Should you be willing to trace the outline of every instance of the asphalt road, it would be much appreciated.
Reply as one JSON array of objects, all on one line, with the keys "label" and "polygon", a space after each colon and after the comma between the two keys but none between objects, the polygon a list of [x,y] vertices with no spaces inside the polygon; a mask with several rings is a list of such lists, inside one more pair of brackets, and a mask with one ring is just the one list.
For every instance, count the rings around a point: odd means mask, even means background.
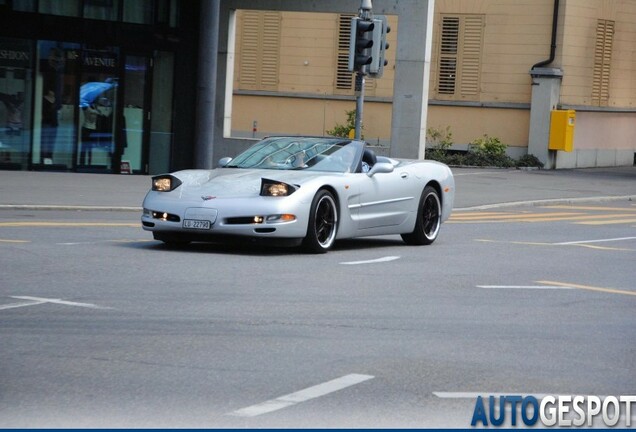
[{"label": "asphalt road", "polygon": [[406,247],[397,235],[339,242],[327,255],[304,255],[293,249],[272,249],[243,244],[218,245],[196,244],[181,250],[167,249],[139,228],[138,213],[11,210],[0,211],[0,426],[9,428],[75,427],[252,427],[469,427],[477,393],[617,395],[633,394],[636,387],[635,310],[636,207],[630,200],[592,205],[512,208],[455,213],[432,247]]}]

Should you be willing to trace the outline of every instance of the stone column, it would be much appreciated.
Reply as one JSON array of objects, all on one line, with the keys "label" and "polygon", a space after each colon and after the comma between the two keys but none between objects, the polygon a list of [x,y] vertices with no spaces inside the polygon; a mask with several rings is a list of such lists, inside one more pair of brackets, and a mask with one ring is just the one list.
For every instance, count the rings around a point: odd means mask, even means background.
[{"label": "stone column", "polygon": [[430,70],[434,8],[434,0],[427,0],[416,3],[404,3],[399,18],[398,41],[395,63],[395,69],[390,156],[398,158],[423,159],[425,150]]},{"label": "stone column", "polygon": [[213,168],[215,127],[217,118],[215,107],[217,95],[216,89],[217,85],[217,77],[219,29],[220,0],[207,0],[200,3],[201,11],[199,26],[200,35],[197,89],[196,112],[197,117],[195,139],[195,167],[201,169],[209,169]]},{"label": "stone column", "polygon": [[544,168],[549,169],[555,168],[555,151],[550,151],[548,147],[550,132],[550,119],[551,111],[557,109],[560,98],[560,90],[563,73],[561,69],[555,68],[537,68],[530,71],[532,78],[532,87],[528,154],[534,155],[544,164]]}]

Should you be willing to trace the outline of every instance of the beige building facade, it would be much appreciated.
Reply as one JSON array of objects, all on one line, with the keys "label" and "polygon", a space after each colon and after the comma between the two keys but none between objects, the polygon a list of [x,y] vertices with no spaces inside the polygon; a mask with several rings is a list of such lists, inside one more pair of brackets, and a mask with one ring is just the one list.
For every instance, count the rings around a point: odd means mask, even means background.
[{"label": "beige building facade", "polygon": [[[551,168],[633,165],[636,159],[636,0],[560,0],[555,14],[555,0],[436,0],[434,7],[427,127],[440,130],[450,127],[456,149],[466,149],[471,141],[486,134],[500,139],[509,146],[511,156],[518,157],[544,146]],[[236,15],[233,85],[229,133],[236,138],[254,138],[276,134],[300,134],[323,135],[337,124],[346,124],[346,112],[355,109],[353,75],[347,71],[349,34],[351,14],[239,10]],[[398,14],[387,16],[392,30],[388,36],[387,66],[383,78],[366,80],[363,138],[382,151],[390,148],[395,55],[400,43],[397,37]],[[547,61],[555,44],[553,60],[542,67],[555,70],[556,90],[555,101],[546,109],[575,110],[573,152],[547,151],[547,138],[550,126],[531,121],[533,93],[541,83],[530,70],[539,63]],[[528,146],[533,133],[541,142]],[[554,18],[557,26],[554,40],[552,34]]]}]

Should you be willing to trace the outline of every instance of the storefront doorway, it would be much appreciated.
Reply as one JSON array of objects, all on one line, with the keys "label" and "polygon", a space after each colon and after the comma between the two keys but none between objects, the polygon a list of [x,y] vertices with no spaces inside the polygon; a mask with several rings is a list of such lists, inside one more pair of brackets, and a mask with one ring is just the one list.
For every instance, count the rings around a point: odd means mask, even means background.
[{"label": "storefront doorway", "polygon": [[123,151],[120,162],[121,173],[146,172],[147,160],[147,146],[148,134],[144,132],[149,130],[149,121],[150,112],[146,101],[150,98],[149,91],[148,78],[151,62],[150,58],[138,55],[125,55],[124,79],[125,83],[123,90],[123,114],[122,118],[124,123],[122,127]]},{"label": "storefront doorway", "polygon": [[117,160],[120,153],[120,144],[117,139],[117,132],[121,126],[117,120],[121,109],[119,101],[119,81],[120,72],[118,50],[110,47],[101,48],[91,47],[85,47],[81,53],[81,76],[79,90],[79,112],[76,130],[80,130],[79,139],[76,144],[75,160],[77,171],[84,172],[117,172]]},{"label": "storefront doorway", "polygon": [[[11,160],[23,161],[17,169],[24,169],[131,174],[146,174],[158,165],[167,165],[171,138],[172,86],[166,86],[166,79],[172,80],[172,54],[155,53],[156,59],[149,55],[125,53],[116,47],[100,47],[53,41],[38,41],[35,74],[32,85],[24,79],[18,82],[12,76],[30,76],[30,73],[3,73],[11,78],[4,87],[11,87],[11,99],[0,94],[7,105],[22,94],[29,94],[27,88],[33,88],[33,138],[27,137],[22,145],[22,156],[11,154]],[[153,121],[151,113],[154,106],[160,125]],[[153,86],[153,66],[157,66],[157,82]],[[17,139],[0,138],[0,142],[14,144]],[[13,129],[7,129],[5,134],[19,136]],[[159,128],[159,135],[151,129],[155,126]],[[166,161],[157,164],[156,156]],[[10,118],[8,111],[0,120]],[[0,86],[3,77],[0,70]]]}]

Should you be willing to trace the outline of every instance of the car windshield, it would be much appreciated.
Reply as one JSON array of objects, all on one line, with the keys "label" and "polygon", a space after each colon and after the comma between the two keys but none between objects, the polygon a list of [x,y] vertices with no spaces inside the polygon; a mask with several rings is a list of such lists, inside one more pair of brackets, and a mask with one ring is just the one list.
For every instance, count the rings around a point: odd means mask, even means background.
[{"label": "car windshield", "polygon": [[226,167],[231,168],[250,168],[281,170],[303,170],[337,172],[354,172],[361,157],[363,146],[361,142],[338,138],[302,137],[270,137],[262,140],[234,158]]}]

